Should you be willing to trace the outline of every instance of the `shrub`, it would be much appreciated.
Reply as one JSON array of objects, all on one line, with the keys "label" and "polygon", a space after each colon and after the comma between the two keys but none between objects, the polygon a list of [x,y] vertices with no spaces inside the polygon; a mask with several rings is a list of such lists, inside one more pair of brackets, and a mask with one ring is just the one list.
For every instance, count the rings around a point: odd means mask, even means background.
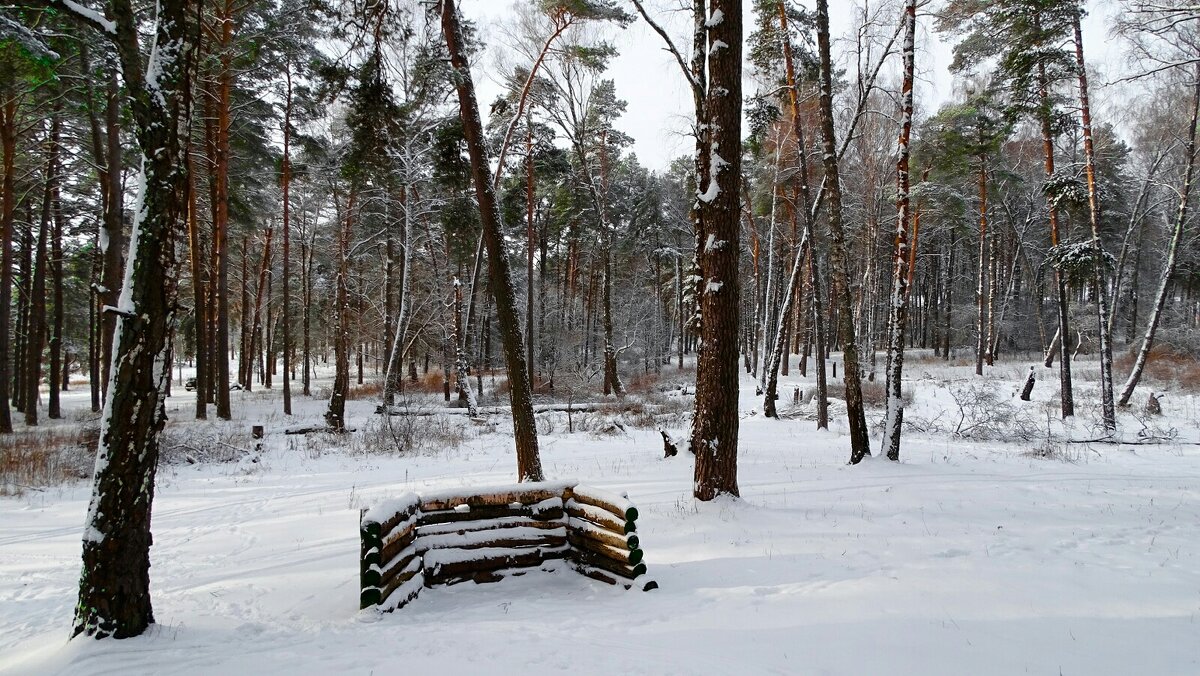
[{"label": "shrub", "polygon": [[28,489],[60,484],[89,478],[93,469],[98,441],[98,429],[92,426],[79,426],[26,431],[0,436],[0,495],[17,495]]}]

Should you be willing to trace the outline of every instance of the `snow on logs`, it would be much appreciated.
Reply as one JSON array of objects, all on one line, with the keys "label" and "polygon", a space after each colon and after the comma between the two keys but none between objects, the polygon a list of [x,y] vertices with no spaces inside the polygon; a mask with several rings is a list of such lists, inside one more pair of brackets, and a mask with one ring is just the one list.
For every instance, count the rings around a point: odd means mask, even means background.
[{"label": "snow on logs", "polygon": [[[494,582],[508,575],[521,575],[530,567],[552,572],[563,564],[591,578],[628,588],[647,571],[635,526],[639,510],[624,497],[571,483],[541,482],[481,489],[471,493],[447,492],[423,495],[409,494],[388,500],[360,514],[360,607],[391,611],[415,599],[422,588],[469,581]],[[646,590],[658,587],[652,580],[642,586]]]}]

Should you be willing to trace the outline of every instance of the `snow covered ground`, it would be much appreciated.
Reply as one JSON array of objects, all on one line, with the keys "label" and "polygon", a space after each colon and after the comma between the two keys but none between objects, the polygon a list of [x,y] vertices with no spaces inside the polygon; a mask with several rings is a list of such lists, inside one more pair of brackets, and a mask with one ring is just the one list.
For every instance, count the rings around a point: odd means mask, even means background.
[{"label": "snow covered ground", "polygon": [[[848,440],[839,429],[818,433],[809,419],[767,420],[754,414],[753,381],[743,378],[739,500],[693,501],[691,456],[664,459],[656,430],[567,434],[562,420],[540,441],[547,475],[626,493],[640,508],[639,530],[655,592],[625,591],[566,572],[428,590],[402,611],[382,616],[357,611],[358,509],[406,491],[512,482],[515,466],[510,435],[455,418],[467,440],[461,446],[405,457],[366,451],[361,443],[333,449],[327,436],[283,436],[286,425],[319,421],[324,402],[297,398],[297,416],[285,420],[273,393],[236,393],[234,430],[243,434],[253,421],[267,424],[266,446],[256,462],[162,466],[154,508],[152,588],[157,624],[147,636],[123,641],[67,641],[77,585],[81,534],[89,488],[86,482],[0,499],[0,673],[201,673],[205,674],[546,673],[749,674],[1200,674],[1200,404],[1192,394],[1162,400],[1177,439],[1163,444],[1046,445],[1045,440],[965,442],[935,424],[924,434],[906,434],[901,464],[874,459],[850,468]],[[912,418],[958,417],[951,386],[972,382],[969,369],[917,364],[907,370],[915,379]],[[1013,399],[1025,367],[1005,366],[987,384],[1000,404],[1020,407],[1039,421],[1056,385],[1046,373],[1028,405]],[[171,424],[177,434],[212,435],[219,424],[190,422],[191,395],[177,390]],[[370,401],[351,401],[348,415],[360,433],[379,423]],[[1084,420],[1068,431],[1049,422],[1055,433],[1077,439],[1095,436]],[[1124,438],[1134,442],[1141,424],[1123,415]],[[783,379],[784,399],[789,398],[794,377]]]}]

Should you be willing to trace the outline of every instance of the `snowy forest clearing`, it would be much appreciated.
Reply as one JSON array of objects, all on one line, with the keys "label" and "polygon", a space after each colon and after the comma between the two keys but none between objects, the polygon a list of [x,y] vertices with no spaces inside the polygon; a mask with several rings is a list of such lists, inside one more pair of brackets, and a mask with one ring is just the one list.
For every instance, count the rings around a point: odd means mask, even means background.
[{"label": "snowy forest clearing", "polygon": [[[540,437],[546,475],[628,493],[641,510],[638,529],[658,591],[628,592],[572,574],[539,575],[431,589],[397,614],[358,612],[358,509],[402,493],[512,483],[514,465],[510,424],[503,415],[496,429],[453,416],[463,435],[459,446],[405,457],[364,448],[364,441],[381,422],[369,400],[348,401],[348,423],[360,430],[337,445],[332,435],[284,436],[284,426],[319,419],[324,401],[299,397],[293,421],[278,415],[277,393],[243,393],[232,423],[197,422],[176,414],[166,433],[199,439],[229,426],[248,436],[251,421],[268,425],[263,452],[232,463],[169,464],[160,468],[154,510],[151,576],[157,623],[145,636],[124,641],[67,641],[78,579],[80,539],[89,493],[86,482],[0,499],[0,671],[7,673],[365,673],[393,669],[507,673],[572,669],[608,673],[941,673],[1187,674],[1200,670],[1200,452],[1195,395],[1167,396],[1160,425],[1177,429],[1177,439],[1154,445],[1071,445],[1047,458],[1032,454],[1044,442],[978,443],[910,430],[903,463],[875,460],[848,467],[844,418],[835,418],[832,432],[816,432],[810,419],[763,419],[750,377],[742,376],[739,478],[743,500],[694,501],[693,464],[688,453],[664,460],[657,430],[632,428],[619,434],[566,433],[565,421]],[[979,381],[965,368],[917,363],[910,417],[927,419],[953,401],[952,388],[978,382],[993,387],[1004,404],[1021,385],[1018,367],[995,369],[1009,377]],[[1040,382],[1032,403],[1013,402],[1040,414],[1053,388]],[[177,388],[168,408],[187,412],[191,395]],[[793,375],[780,383],[785,397],[803,380]],[[1136,430],[1139,424],[1122,416],[1122,430]]]}]

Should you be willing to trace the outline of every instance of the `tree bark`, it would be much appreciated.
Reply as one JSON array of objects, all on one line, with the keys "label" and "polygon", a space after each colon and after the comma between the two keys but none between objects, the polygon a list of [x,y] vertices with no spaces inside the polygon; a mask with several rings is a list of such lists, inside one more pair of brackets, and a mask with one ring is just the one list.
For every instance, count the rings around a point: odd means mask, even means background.
[{"label": "tree bark", "polygon": [[1101,207],[1096,185],[1095,154],[1093,140],[1088,85],[1080,22],[1080,11],[1077,6],[1073,18],[1073,26],[1081,115],[1092,241],[1097,257],[1093,266],[1093,280],[1096,296],[1097,326],[1100,355],[1100,378],[1102,421],[1106,430],[1115,430],[1116,424],[1113,395],[1111,329],[1108,320],[1109,313],[1106,281],[1101,256],[1103,249],[1100,234]]},{"label": "tree bark", "polygon": [[741,113],[742,109],[742,0],[713,0],[710,16],[721,15],[723,20],[707,22],[707,60],[707,156],[696,160],[707,167],[705,180],[697,185],[697,204],[704,237],[698,250],[702,347],[698,358],[695,405],[691,445],[696,451],[694,497],[707,502],[722,494],[739,495],[737,476],[738,406],[738,366],[740,286],[738,265],[740,250]]},{"label": "tree bark", "polygon": [[516,447],[518,479],[522,481],[539,481],[544,479],[539,453],[532,404],[531,390],[513,288],[500,225],[500,215],[492,183],[480,116],[454,0],[442,0],[441,24],[454,73],[452,78],[458,95],[460,115],[470,159],[472,177],[479,206],[484,240],[488,256],[489,282],[495,302],[509,381]]},{"label": "tree bark", "polygon": [[16,119],[18,106],[18,98],[16,92],[8,92],[8,96],[0,105],[0,139],[3,166],[2,205],[0,209],[0,246],[2,250],[0,257],[0,434],[13,432],[9,402],[12,358],[10,336],[11,326],[13,239],[16,199],[15,174],[15,160],[17,137]]},{"label": "tree bark", "polygon": [[982,376],[986,347],[986,308],[987,298],[985,294],[987,271],[988,218],[987,213],[988,204],[987,181],[987,158],[981,155],[978,159],[980,164],[978,177],[979,215],[979,241],[977,265],[976,304],[976,320],[977,336],[975,362],[975,374]]},{"label": "tree bark", "polygon": [[909,266],[908,234],[910,210],[910,182],[909,171],[910,141],[913,113],[913,94],[915,59],[916,0],[906,0],[904,14],[905,29],[903,51],[904,74],[901,95],[902,120],[898,143],[897,178],[897,215],[889,322],[890,330],[887,361],[885,430],[882,450],[890,461],[899,461],[903,418],[902,373],[907,322],[908,296],[911,270]]},{"label": "tree bark", "polygon": [[164,396],[169,376],[169,336],[175,310],[176,267],[174,234],[183,229],[186,168],[180,144],[180,84],[184,61],[180,52],[187,48],[186,22],[187,0],[165,0],[159,4],[155,24],[155,44],[175,46],[153,50],[144,71],[135,14],[129,0],[112,0],[113,39],[131,104],[142,161],[143,180],[122,292],[115,310],[118,317],[109,395],[103,413],[93,492],[83,537],[83,565],[73,634],[128,638],[142,633],[153,620],[149,591],[150,512],[159,447],[158,436],[166,420]]},{"label": "tree bark", "polygon": [[816,22],[818,36],[821,128],[829,229],[831,235],[830,258],[839,332],[843,341],[845,395],[851,444],[851,464],[856,464],[871,454],[861,390],[858,348],[853,322],[852,301],[846,262],[847,252],[843,227],[842,198],[832,110],[832,69],[830,51],[828,0],[817,0]]},{"label": "tree bark", "polygon": [[[1039,63],[1037,77],[1042,111],[1040,117],[1043,146],[1045,175],[1047,180],[1053,179],[1055,165],[1050,103],[1049,84],[1044,63]],[[1062,271],[1056,268],[1055,275],[1057,294],[1058,328],[1064,346],[1066,342],[1066,337],[1070,335],[1067,280]],[[1063,418],[1074,416],[1074,407],[1071,370],[1071,362],[1063,349],[1063,357],[1060,361],[1061,414]],[[1048,196],[1049,218],[1051,246],[1056,248],[1060,243],[1059,218],[1053,196]]]},{"label": "tree bark", "polygon": [[[47,142],[45,175],[40,225],[37,237],[33,265],[33,275],[30,291],[30,308],[26,348],[26,393],[25,422],[27,426],[36,426],[38,422],[38,403],[40,388],[43,351],[47,332],[46,319],[46,292],[45,285],[48,239],[51,233],[54,214],[53,205],[57,190],[59,142],[61,124],[60,105],[56,104],[51,116],[49,136]],[[56,390],[57,384],[52,378],[50,390]]]}]

